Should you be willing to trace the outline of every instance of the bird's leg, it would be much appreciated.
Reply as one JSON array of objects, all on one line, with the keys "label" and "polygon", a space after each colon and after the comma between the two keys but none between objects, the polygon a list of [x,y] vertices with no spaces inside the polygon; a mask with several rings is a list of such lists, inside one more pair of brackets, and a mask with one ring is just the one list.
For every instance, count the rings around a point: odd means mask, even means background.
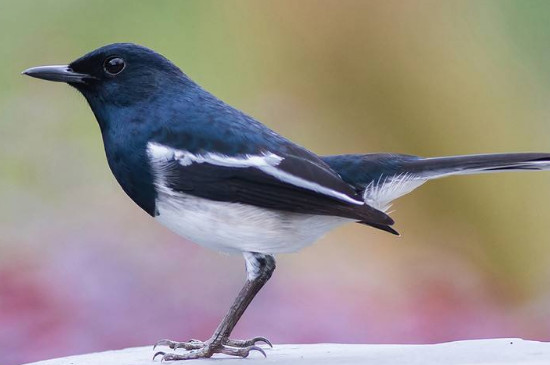
[{"label": "bird's leg", "polygon": [[254,345],[258,342],[264,342],[271,346],[271,343],[266,339],[262,337],[258,337],[248,340],[232,340],[228,338],[233,329],[255,296],[270,278],[275,268],[275,261],[274,256],[257,253],[243,253],[246,261],[247,279],[245,285],[241,290],[230,309],[221,322],[210,339],[206,341],[191,340],[187,342],[178,342],[167,340],[161,340],[154,346],[165,345],[173,349],[181,348],[192,351],[184,354],[157,352],[153,357],[162,356],[162,361],[187,360],[187,359],[208,358],[217,353],[221,353],[234,356],[247,357],[251,351],[260,351],[265,357],[265,352],[259,347]]}]

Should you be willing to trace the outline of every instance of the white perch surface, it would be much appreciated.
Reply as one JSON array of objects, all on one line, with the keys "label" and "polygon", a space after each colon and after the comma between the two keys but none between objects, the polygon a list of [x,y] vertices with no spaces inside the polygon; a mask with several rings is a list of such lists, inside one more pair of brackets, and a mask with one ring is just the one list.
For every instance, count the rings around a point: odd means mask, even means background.
[{"label": "white perch surface", "polygon": [[[405,364],[409,365],[474,364],[513,364],[546,365],[550,364],[550,343],[517,339],[486,339],[461,341],[429,345],[399,345],[331,344],[275,345],[274,349],[266,348],[267,359],[257,352],[251,353],[247,359],[232,358],[224,355],[215,355],[213,358],[180,362],[168,362],[163,364],[219,364],[228,365],[239,364],[320,365],[334,364],[343,365],[366,365]],[[160,364],[159,357],[153,363],[152,358],[153,353],[152,346],[140,347],[74,356],[32,363],[32,365],[149,365]],[[157,350],[166,351],[165,347]]]}]

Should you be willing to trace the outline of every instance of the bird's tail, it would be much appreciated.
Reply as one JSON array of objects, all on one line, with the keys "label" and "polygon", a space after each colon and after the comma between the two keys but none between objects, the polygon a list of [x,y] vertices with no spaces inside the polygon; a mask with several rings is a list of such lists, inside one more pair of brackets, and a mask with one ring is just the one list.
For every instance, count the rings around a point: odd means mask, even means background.
[{"label": "bird's tail", "polygon": [[429,180],[454,175],[474,174],[491,172],[525,170],[550,170],[550,153],[517,153],[472,155],[430,158],[423,158],[415,156],[383,153],[383,154],[349,155],[327,156],[322,159],[347,182],[363,193],[363,197],[368,204],[382,211],[386,211],[394,200],[410,192]]}]

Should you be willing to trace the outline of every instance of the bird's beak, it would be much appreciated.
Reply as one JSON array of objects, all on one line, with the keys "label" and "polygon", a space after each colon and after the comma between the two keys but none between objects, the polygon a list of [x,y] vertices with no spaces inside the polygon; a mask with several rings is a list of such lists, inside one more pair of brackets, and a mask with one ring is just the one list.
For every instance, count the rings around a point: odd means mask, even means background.
[{"label": "bird's beak", "polygon": [[53,65],[51,66],[42,66],[30,68],[22,72],[22,74],[37,78],[51,81],[73,83],[83,83],[85,79],[93,78],[92,76],[85,74],[75,72],[67,65]]}]

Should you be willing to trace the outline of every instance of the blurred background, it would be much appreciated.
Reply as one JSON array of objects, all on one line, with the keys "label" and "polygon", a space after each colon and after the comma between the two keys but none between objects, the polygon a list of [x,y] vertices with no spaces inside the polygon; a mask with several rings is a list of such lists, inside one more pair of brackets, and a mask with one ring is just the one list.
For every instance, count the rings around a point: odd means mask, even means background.
[{"label": "blurred background", "polygon": [[[152,344],[159,339],[208,339],[245,279],[243,258],[221,255],[185,241],[157,224],[126,197],[108,170],[96,121],[83,98],[72,88],[20,76],[20,71],[31,66],[66,63],[104,44],[122,41],[140,43],[164,54],[206,89],[288,137],[320,154],[388,151],[429,156],[508,151],[550,151],[550,3],[546,1],[206,1],[0,1],[0,364],[7,365],[86,352]],[[358,225],[343,227],[298,254],[278,256],[278,269],[233,332],[236,339],[264,335],[276,343],[344,342],[349,343],[426,343],[475,338],[504,337],[550,340],[550,245],[547,226],[550,218],[550,173],[513,173],[452,178],[429,183],[393,206],[400,238]]]}]

